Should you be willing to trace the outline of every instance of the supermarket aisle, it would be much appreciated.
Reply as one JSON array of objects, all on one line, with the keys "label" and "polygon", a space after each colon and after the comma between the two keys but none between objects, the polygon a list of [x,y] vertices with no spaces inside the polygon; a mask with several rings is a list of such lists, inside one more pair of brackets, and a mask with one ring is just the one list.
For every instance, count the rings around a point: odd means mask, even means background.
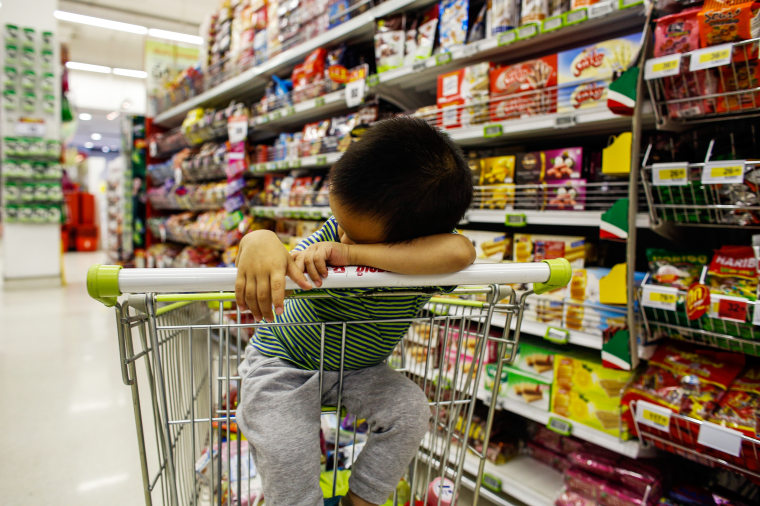
[{"label": "supermarket aisle", "polygon": [[88,266],[103,260],[100,253],[73,253],[66,256],[65,269],[68,285],[62,288],[0,291],[0,404],[3,410],[3,422],[0,440],[3,456],[0,460],[0,488],[3,492],[2,504],[136,505],[142,502],[142,487],[129,389],[122,384],[118,363],[118,352],[113,312],[87,297],[84,280]]}]

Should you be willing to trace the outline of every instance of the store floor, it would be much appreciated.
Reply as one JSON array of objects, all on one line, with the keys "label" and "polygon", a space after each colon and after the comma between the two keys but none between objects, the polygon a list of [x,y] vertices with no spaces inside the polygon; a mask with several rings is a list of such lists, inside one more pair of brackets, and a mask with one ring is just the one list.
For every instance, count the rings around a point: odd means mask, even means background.
[{"label": "store floor", "polygon": [[[144,504],[130,391],[122,382],[118,361],[118,349],[113,311],[90,299],[85,288],[86,270],[90,265],[103,262],[104,255],[97,253],[70,253],[65,256],[64,265],[66,287],[0,290],[0,405],[2,409],[0,476],[1,503],[11,505],[29,504],[90,506],[107,504],[114,506]],[[470,492],[462,491],[459,504],[463,506],[470,504]]]}]

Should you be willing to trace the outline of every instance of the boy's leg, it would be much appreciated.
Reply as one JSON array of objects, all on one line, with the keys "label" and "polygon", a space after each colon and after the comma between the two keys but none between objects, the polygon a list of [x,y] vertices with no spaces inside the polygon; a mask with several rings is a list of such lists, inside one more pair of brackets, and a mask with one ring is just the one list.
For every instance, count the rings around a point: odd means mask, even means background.
[{"label": "boy's leg", "polygon": [[320,476],[320,402],[318,374],[293,367],[283,360],[264,357],[249,346],[246,352],[245,364],[240,369],[242,381],[236,419],[238,424],[253,448],[257,472],[261,473],[264,496],[267,506],[322,506],[323,500],[319,482]]},{"label": "boy's leg", "polygon": [[[376,504],[384,503],[393,492],[415,454],[423,437],[428,430],[431,413],[428,400],[420,388],[412,380],[382,364],[374,367],[345,372],[343,387],[343,401],[348,412],[368,421],[369,427],[368,441],[353,467],[349,483],[350,491],[369,503]],[[331,398],[337,390],[337,384],[331,391]]]}]

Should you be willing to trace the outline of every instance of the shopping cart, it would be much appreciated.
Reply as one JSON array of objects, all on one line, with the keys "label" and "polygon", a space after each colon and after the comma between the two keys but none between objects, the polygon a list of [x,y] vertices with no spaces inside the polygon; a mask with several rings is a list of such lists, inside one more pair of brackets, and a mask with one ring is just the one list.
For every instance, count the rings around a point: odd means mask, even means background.
[{"label": "shopping cart", "polygon": [[[240,378],[236,372],[247,342],[258,324],[235,307],[233,292],[236,268],[185,269],[122,269],[118,266],[96,265],[89,270],[87,282],[90,296],[115,309],[123,382],[131,387],[146,504],[251,506],[262,502],[260,481],[246,443],[236,430],[235,409]],[[409,330],[387,362],[414,380],[429,395],[432,423],[408,472],[387,504],[404,505],[413,497],[424,504],[447,504],[445,495],[456,495],[462,484],[474,490],[474,503],[489,490],[481,490],[499,381],[489,393],[481,386],[482,363],[494,361],[498,370],[515,355],[526,296],[568,284],[572,270],[565,259],[519,264],[477,264],[457,273],[432,277],[398,275],[361,267],[331,268],[322,288],[396,287],[406,293],[429,293],[424,287],[459,286],[452,294],[433,296],[416,316],[408,320]],[[360,421],[345,413],[339,395],[338,405],[324,410],[322,424],[326,453],[322,478],[324,497],[346,493],[347,475],[364,438]],[[345,348],[346,327],[370,321],[316,323],[323,337],[328,326],[340,325]],[[507,316],[503,328],[492,328],[491,321],[496,312]],[[533,290],[517,293],[510,284],[534,283]],[[485,414],[475,416],[476,398],[483,398]],[[300,297],[325,297],[317,290],[293,295]],[[368,296],[398,296],[398,290],[372,293]],[[289,279],[287,290],[298,288]]]}]

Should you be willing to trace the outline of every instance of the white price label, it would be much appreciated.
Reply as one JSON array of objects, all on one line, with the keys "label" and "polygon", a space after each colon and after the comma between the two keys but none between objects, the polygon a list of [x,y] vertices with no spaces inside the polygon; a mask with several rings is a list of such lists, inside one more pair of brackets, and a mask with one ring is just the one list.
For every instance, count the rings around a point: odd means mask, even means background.
[{"label": "white price label", "polygon": [[559,344],[566,344],[569,342],[569,338],[570,334],[568,330],[559,328],[551,327],[547,327],[544,337],[547,340]]},{"label": "white price label", "polygon": [[539,25],[536,23],[532,23],[521,26],[517,30],[517,35],[518,39],[525,39],[533,37],[537,35],[539,31]]},{"label": "white price label", "polygon": [[44,137],[46,132],[46,125],[44,120],[27,120],[23,118],[17,122],[15,126],[16,135],[36,137]]},{"label": "white price label", "polygon": [[760,302],[755,302],[753,305],[753,325],[758,326],[760,326]]},{"label": "white price label", "polygon": [[588,14],[589,18],[596,18],[604,16],[614,11],[615,9],[612,0],[604,1],[588,6]]},{"label": "white price label", "polygon": [[481,51],[478,43],[472,43],[464,46],[461,50],[461,56],[464,57],[469,57]]},{"label": "white price label", "polygon": [[732,52],[733,45],[729,43],[696,50],[690,52],[690,65],[689,69],[691,72],[731,64]]},{"label": "white price label", "polygon": [[569,436],[572,432],[572,423],[566,420],[557,417],[551,416],[548,421],[546,427],[551,430],[562,435]]},{"label": "white price label", "polygon": [[670,409],[644,401],[638,401],[636,404],[635,413],[636,419],[638,423],[667,432],[669,431],[670,420],[672,412]]},{"label": "white price label", "polygon": [[677,162],[675,163],[657,163],[652,165],[653,183],[656,186],[682,186],[688,184],[688,164],[684,162]]},{"label": "white price label", "polygon": [[703,421],[700,426],[698,438],[698,444],[709,447],[736,457],[740,457],[742,442],[742,433],[738,431],[708,422]]},{"label": "white price label", "polygon": [[672,287],[653,285],[644,285],[642,293],[642,306],[671,311],[675,311],[678,298],[678,290]]},{"label": "white price label", "polygon": [[706,163],[703,169],[701,180],[703,184],[741,184],[744,179],[744,173],[746,162],[745,160],[733,160],[727,161],[710,162]]},{"label": "white price label", "polygon": [[647,60],[645,66],[645,79],[649,80],[661,78],[678,75],[680,72],[680,68],[681,54],[680,53]]},{"label": "white price label", "polygon": [[232,143],[242,142],[246,139],[248,131],[248,122],[246,117],[242,116],[233,116],[228,121],[227,128],[229,141]]},{"label": "white price label", "polygon": [[570,128],[576,124],[576,118],[575,114],[571,113],[566,113],[564,114],[558,114],[555,118],[555,128]]},{"label": "white price label", "polygon": [[363,104],[366,90],[365,83],[365,79],[360,79],[346,84],[345,93],[346,106],[353,107]]}]

